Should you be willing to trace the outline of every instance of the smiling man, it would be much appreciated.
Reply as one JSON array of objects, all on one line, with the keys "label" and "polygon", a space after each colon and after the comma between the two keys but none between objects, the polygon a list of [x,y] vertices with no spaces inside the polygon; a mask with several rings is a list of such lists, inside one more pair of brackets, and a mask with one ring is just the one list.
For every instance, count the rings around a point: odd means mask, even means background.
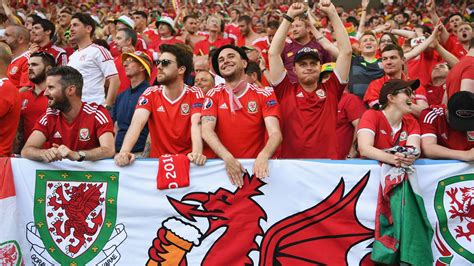
[{"label": "smiling man", "polygon": [[[47,72],[46,87],[44,94],[48,99],[48,108],[45,113],[37,122],[21,153],[22,157],[37,161],[50,162],[59,161],[63,159],[68,159],[74,161],[79,161],[88,160],[93,161],[113,156],[115,152],[114,145],[113,125],[109,115],[105,108],[96,104],[88,104],[81,101],[83,82],[81,74],[74,68],[66,66],[51,69]],[[42,149],[44,142],[52,143],[52,147],[48,149]]]},{"label": "smiling man", "polygon": [[65,50],[53,44],[52,39],[55,34],[55,25],[50,21],[46,19],[39,19],[33,22],[33,27],[31,31],[31,40],[32,44],[29,50],[33,52],[35,51],[44,52],[48,53],[53,56],[58,66],[64,66],[68,63],[66,52]]},{"label": "smiling man", "polygon": [[[243,175],[245,170],[236,158],[256,158],[253,168],[253,173],[259,178],[269,177],[268,161],[282,141],[282,136],[279,125],[279,106],[272,88],[262,89],[246,82],[245,70],[248,64],[248,57],[242,49],[233,45],[226,45],[219,48],[215,53],[212,59],[213,67],[218,75],[224,78],[225,82],[208,91],[203,105],[202,118],[202,134],[203,138],[217,156],[224,160],[226,170],[232,184],[241,187],[243,183]],[[266,132],[269,136],[265,142]]]}]

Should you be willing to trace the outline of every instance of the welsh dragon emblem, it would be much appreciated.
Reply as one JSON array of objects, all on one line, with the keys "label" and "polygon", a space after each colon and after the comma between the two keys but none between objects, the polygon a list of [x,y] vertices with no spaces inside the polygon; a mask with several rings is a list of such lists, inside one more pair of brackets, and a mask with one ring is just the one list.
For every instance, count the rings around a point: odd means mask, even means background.
[{"label": "welsh dragon emblem", "polygon": [[[265,231],[261,228],[261,222],[267,220],[267,212],[255,201],[255,197],[264,195],[260,188],[267,184],[261,180],[245,174],[243,187],[232,191],[220,188],[213,192],[195,192],[187,194],[180,201],[169,197],[168,200],[177,212],[184,217],[187,221],[172,216],[163,222],[149,250],[148,266],[163,265],[187,265],[186,255],[195,247],[199,245],[218,230],[225,230],[210,247],[200,265],[251,265],[255,263],[250,256],[250,252],[259,251],[259,265],[347,265],[347,255],[350,249],[359,243],[373,239],[373,230],[365,227],[358,221],[355,209],[356,204],[369,179],[369,172],[346,194],[344,192],[344,181],[342,180],[328,197],[314,206],[278,221]],[[210,226],[204,232],[194,223],[198,217],[206,218]],[[360,261],[360,265],[372,265],[369,254],[365,254],[364,258]],[[330,244],[337,242],[337,245]]]}]

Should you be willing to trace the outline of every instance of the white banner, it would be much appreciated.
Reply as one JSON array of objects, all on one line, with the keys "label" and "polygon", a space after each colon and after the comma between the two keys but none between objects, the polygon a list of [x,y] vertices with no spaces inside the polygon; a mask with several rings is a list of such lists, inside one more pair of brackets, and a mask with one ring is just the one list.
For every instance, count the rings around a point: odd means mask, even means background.
[{"label": "white banner", "polygon": [[[159,163],[155,160],[141,160],[128,167],[117,168],[112,160],[77,163],[66,161],[49,164],[38,163],[22,159],[12,159],[16,193],[16,202],[20,221],[15,227],[23,232],[17,241],[27,265],[160,265],[242,265],[246,263],[256,265],[289,265],[314,264],[351,265],[370,264],[370,251],[373,240],[376,203],[380,177],[380,166],[372,161],[324,161],[278,160],[270,161],[270,177],[261,181],[246,174],[244,187],[238,189],[229,183],[222,160],[209,161],[204,167],[191,166],[190,187],[167,190],[157,190],[156,176]],[[436,232],[432,247],[435,262],[456,265],[471,265],[474,261],[474,246],[471,241],[474,236],[474,165],[450,161],[435,161],[422,160],[415,166],[429,219]],[[3,226],[0,230],[0,243],[8,241]],[[242,160],[243,166],[251,171],[253,160]]]}]

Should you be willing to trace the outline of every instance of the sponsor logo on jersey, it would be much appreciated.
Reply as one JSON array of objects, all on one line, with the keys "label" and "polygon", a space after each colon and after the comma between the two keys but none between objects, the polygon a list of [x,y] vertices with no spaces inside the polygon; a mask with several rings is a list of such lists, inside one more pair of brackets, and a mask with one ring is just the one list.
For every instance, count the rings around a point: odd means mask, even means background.
[{"label": "sponsor logo on jersey", "polygon": [[299,92],[296,96],[296,97],[303,98],[304,98],[304,96],[303,92]]},{"label": "sponsor logo on jersey", "polygon": [[380,133],[384,135],[387,135],[387,132],[384,130],[380,130]]},{"label": "sponsor logo on jersey", "polygon": [[165,112],[164,108],[165,107],[161,106],[157,108],[157,112]]},{"label": "sponsor logo on jersey", "polygon": [[16,73],[18,69],[18,68],[19,67],[15,66],[10,70],[10,74],[16,74]]},{"label": "sponsor logo on jersey", "polygon": [[190,109],[190,105],[186,103],[182,103],[184,104],[181,104],[180,109],[181,109],[181,113],[182,115],[186,115],[189,114]]},{"label": "sponsor logo on jersey", "polygon": [[254,101],[249,101],[248,104],[248,112],[251,113],[256,113],[258,109],[258,106],[256,102]]},{"label": "sponsor logo on jersey", "polygon": [[138,101],[138,105],[144,105],[148,103],[148,99],[145,97],[141,96]]},{"label": "sponsor logo on jersey", "polygon": [[79,140],[82,141],[86,141],[90,140],[90,133],[88,128],[81,128],[79,132]]},{"label": "sponsor logo on jersey", "polygon": [[62,138],[61,134],[57,131],[56,131],[53,136],[53,138]]},{"label": "sponsor logo on jersey", "polygon": [[277,103],[277,101],[273,99],[272,100],[268,100],[266,103],[267,107],[272,107],[276,105]]},{"label": "sponsor logo on jersey", "polygon": [[292,52],[288,52],[287,55],[288,58],[294,55],[294,53]]},{"label": "sponsor logo on jersey", "polygon": [[316,95],[321,98],[325,98],[326,97],[326,93],[323,89],[320,89],[316,90]]},{"label": "sponsor logo on jersey", "polygon": [[213,103],[212,99],[208,98],[206,98],[204,102],[204,108],[203,108],[204,110],[208,109],[212,107]]},{"label": "sponsor logo on jersey", "polygon": [[227,107],[226,103],[224,103],[218,107],[220,108],[218,109],[228,109],[228,105]]}]

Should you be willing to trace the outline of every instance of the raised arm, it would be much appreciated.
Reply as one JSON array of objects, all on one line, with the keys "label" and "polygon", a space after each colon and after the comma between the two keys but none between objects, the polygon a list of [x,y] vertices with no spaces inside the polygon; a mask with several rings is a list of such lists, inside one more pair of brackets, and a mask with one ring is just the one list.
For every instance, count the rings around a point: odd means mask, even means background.
[{"label": "raised arm", "polygon": [[[437,24],[441,23],[440,19],[436,12],[435,0],[428,0],[427,4],[426,2],[426,7],[429,15],[430,15],[432,22],[435,25],[439,25]],[[441,44],[445,44],[449,37],[449,32],[444,28],[446,27],[442,27],[441,32],[440,38]]]},{"label": "raised arm", "polygon": [[322,34],[319,30],[318,31],[314,25],[316,21],[315,17],[314,16],[310,10],[308,10],[308,16],[310,24],[310,30],[314,37],[315,37],[316,41],[318,41],[324,49],[328,51],[332,58],[337,58],[339,54],[339,51],[337,47],[324,36],[326,35]]},{"label": "raised arm", "polygon": [[358,36],[360,36],[366,31],[365,26],[367,14],[367,8],[369,4],[369,0],[362,0],[361,3],[361,9],[362,7],[361,13],[359,25],[358,30]]},{"label": "raised arm", "polygon": [[435,41],[437,40],[438,33],[440,28],[440,25],[438,24],[432,33],[429,38],[428,38],[420,44],[416,46],[411,50],[405,54],[406,61],[410,60],[410,59],[414,58],[426,50],[429,46],[431,44]]},{"label": "raised arm", "polygon": [[302,3],[293,3],[290,7],[286,14],[287,18],[284,17],[277,31],[274,36],[269,49],[268,53],[270,69],[269,74],[270,79],[270,83],[274,85],[282,79],[282,73],[286,72],[281,55],[283,51],[288,31],[291,25],[290,19],[291,21],[297,16],[303,14],[306,9],[305,5]]},{"label": "raised arm", "polygon": [[320,10],[324,12],[328,17],[334,30],[335,38],[337,41],[337,45],[339,52],[336,62],[335,72],[339,79],[341,83],[346,83],[348,80],[351,63],[352,49],[350,42],[349,37],[341,20],[337,13],[335,7],[330,0],[321,0],[319,4]]}]

